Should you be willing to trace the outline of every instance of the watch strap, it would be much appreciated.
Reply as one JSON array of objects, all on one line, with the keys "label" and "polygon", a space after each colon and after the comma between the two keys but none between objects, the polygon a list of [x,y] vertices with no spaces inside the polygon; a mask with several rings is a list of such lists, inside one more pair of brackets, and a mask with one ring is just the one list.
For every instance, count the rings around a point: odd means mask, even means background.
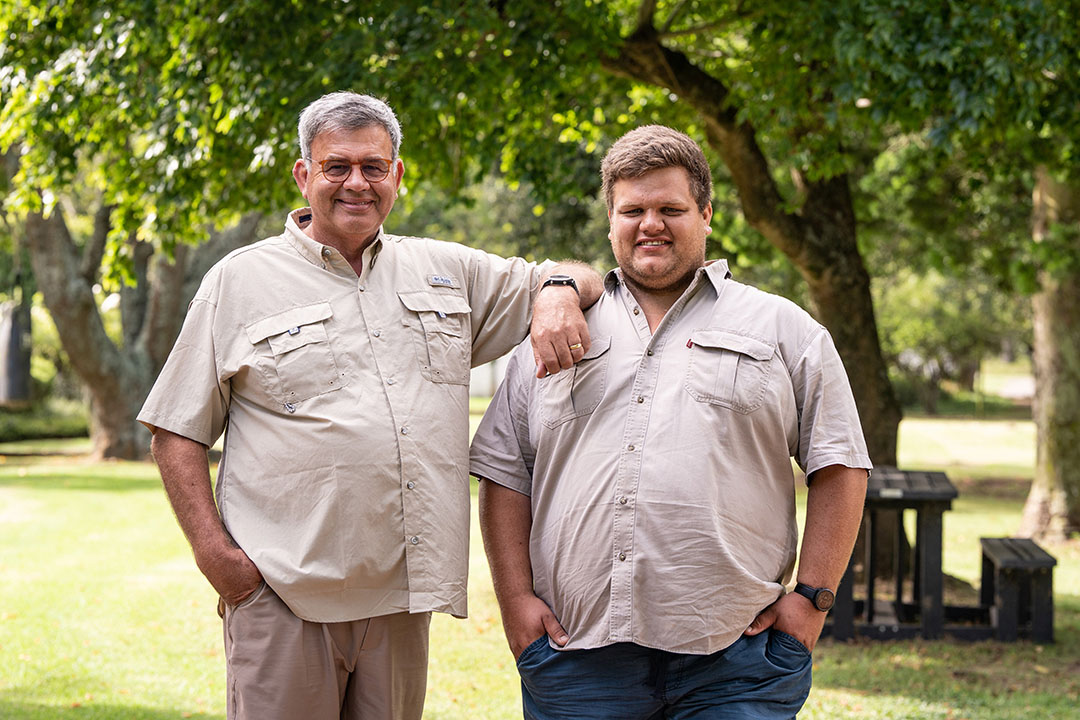
[{"label": "watch strap", "polygon": [[580,297],[580,291],[577,286],[576,282],[572,276],[561,274],[553,274],[544,280],[541,286],[541,289],[550,286],[570,286]]},{"label": "watch strap", "polygon": [[794,589],[795,592],[810,600],[816,609],[822,612],[826,612],[832,608],[835,600],[835,592],[829,588],[816,588],[801,582],[797,582]]}]

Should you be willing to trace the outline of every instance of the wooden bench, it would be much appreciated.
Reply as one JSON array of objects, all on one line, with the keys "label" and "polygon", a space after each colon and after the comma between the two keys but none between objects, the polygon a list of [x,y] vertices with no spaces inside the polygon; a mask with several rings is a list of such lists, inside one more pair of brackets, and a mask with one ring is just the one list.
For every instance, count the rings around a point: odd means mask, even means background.
[{"label": "wooden bench", "polygon": [[982,572],[979,602],[990,610],[990,618],[997,640],[1006,642],[1015,641],[1021,628],[1030,625],[1030,640],[1042,643],[1053,643],[1053,604],[1052,573],[1057,560],[1031,540],[1023,538],[984,538],[980,539],[982,550]]}]

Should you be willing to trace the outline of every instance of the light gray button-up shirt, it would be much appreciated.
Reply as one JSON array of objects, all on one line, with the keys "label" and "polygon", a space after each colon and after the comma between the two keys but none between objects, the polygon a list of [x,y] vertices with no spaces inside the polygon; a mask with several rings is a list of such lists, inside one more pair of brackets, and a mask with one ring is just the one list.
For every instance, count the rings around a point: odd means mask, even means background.
[{"label": "light gray button-up shirt", "polygon": [[780,596],[795,564],[797,544],[792,456],[807,474],[832,464],[871,469],[848,379],[828,332],[794,303],[731,280],[724,260],[702,268],[653,333],[617,269],[607,275],[607,291],[586,314],[593,344],[574,370],[536,380],[529,347],[519,347],[473,441],[470,472],[531,496],[533,519],[530,544],[535,593],[551,606],[570,636],[568,650],[628,642],[669,651],[700,654],[713,653],[733,643],[762,609]]}]

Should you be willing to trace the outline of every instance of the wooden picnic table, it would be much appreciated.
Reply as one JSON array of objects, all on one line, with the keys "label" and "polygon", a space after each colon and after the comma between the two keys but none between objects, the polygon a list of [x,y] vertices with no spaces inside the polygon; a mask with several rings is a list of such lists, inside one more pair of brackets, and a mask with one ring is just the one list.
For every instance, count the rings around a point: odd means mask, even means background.
[{"label": "wooden picnic table", "polygon": [[[836,603],[831,613],[833,638],[844,640],[859,635],[881,638],[921,636],[928,639],[939,638],[943,633],[945,617],[942,557],[943,516],[959,493],[942,471],[903,471],[893,467],[875,467],[868,482],[865,521],[865,571],[866,597],[859,613],[853,595],[854,573],[852,559],[837,592]],[[874,527],[882,513],[896,514],[894,599],[891,605],[891,617],[885,617],[874,601],[878,548]],[[911,563],[904,563],[903,513],[906,509],[916,512],[916,534]],[[904,565],[911,565],[915,604],[904,604],[903,599]]]}]

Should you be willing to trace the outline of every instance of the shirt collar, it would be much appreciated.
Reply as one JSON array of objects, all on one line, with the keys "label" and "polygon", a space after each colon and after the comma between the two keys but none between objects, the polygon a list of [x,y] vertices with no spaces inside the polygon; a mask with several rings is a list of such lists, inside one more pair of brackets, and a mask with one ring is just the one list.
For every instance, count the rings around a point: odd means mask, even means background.
[{"label": "shirt collar", "polygon": [[[703,276],[707,278],[718,292],[722,283],[732,277],[726,259],[707,261],[703,267],[697,269],[694,279],[691,284],[691,288],[700,283]],[[606,273],[604,280],[605,290],[610,293],[614,293],[615,289],[624,283],[621,268],[617,267]]]},{"label": "shirt collar", "polygon": [[[302,230],[311,222],[311,210],[308,206],[293,211],[288,215],[285,226],[285,237],[301,256],[313,264],[325,266],[327,262],[323,251],[329,250],[330,257],[336,256],[340,258],[340,254],[335,248],[315,241]],[[363,252],[364,268],[372,268],[376,258],[382,247],[383,231],[381,225],[375,240],[366,247]]]}]

